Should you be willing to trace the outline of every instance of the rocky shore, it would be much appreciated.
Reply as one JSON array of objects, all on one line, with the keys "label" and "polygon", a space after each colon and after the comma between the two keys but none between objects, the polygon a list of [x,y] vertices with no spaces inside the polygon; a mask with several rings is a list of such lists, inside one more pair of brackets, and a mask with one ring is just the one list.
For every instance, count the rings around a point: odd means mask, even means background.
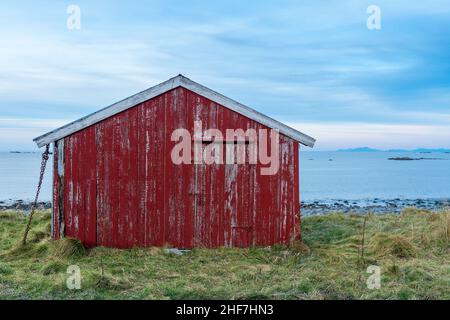
[{"label": "rocky shore", "polygon": [[[374,198],[376,199],[358,200],[336,200],[332,199],[328,200],[306,201],[301,201],[301,212],[303,216],[316,215],[321,215],[336,212],[363,214],[370,213],[399,213],[405,208],[410,207],[414,207],[418,209],[431,210],[438,210],[450,208],[450,199],[394,199],[390,200]],[[10,200],[0,200],[0,210],[20,210],[29,211],[31,208],[31,202],[22,200]],[[51,209],[51,202],[38,202],[38,209]]]},{"label": "rocky shore", "polygon": [[306,216],[311,215],[320,215],[335,212],[355,213],[359,214],[374,213],[399,213],[404,209],[410,207],[427,210],[439,210],[447,208],[450,208],[450,199],[393,199],[389,200],[374,198],[376,199],[358,200],[322,200],[301,202],[301,213]]},{"label": "rocky shore", "polygon": [[[8,199],[10,200],[0,200],[0,210],[21,210],[28,211],[31,209],[32,201],[16,200]],[[38,202],[37,208],[40,210],[49,209],[50,209],[52,205],[51,202]]]}]

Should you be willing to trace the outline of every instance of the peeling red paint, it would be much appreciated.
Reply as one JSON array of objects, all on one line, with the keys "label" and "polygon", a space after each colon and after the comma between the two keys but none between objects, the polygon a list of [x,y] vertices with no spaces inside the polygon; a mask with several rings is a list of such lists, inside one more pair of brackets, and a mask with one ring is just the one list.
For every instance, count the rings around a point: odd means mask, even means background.
[{"label": "peeling red paint", "polygon": [[[263,246],[279,243],[288,244],[293,240],[300,238],[299,178],[298,161],[299,143],[280,133],[280,169],[276,175],[261,175],[261,164],[185,164],[177,165],[172,162],[170,153],[175,143],[170,138],[175,129],[184,128],[194,133],[194,121],[201,120],[205,128],[215,128],[224,132],[228,129],[269,129],[263,125],[184,88],[179,87],[64,138],[64,163],[60,165],[56,154],[61,140],[55,144],[53,237],[57,239],[61,227],[65,236],[79,238],[87,247],[102,246],[129,248],[135,246],[162,246],[166,244],[180,248],[229,246],[234,247]],[[58,175],[58,165],[63,167],[63,176]]]}]

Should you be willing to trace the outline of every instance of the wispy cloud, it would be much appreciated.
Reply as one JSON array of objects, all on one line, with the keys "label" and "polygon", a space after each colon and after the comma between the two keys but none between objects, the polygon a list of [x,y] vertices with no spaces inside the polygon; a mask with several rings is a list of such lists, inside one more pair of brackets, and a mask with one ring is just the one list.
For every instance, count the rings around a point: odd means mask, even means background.
[{"label": "wispy cloud", "polygon": [[[210,87],[280,120],[294,123],[299,129],[319,138],[319,145],[328,148],[341,147],[351,143],[376,146],[384,143],[400,147],[404,144],[440,143],[449,148],[450,139],[446,139],[446,126],[450,126],[450,35],[446,32],[450,27],[450,5],[442,1],[413,2],[409,1],[376,1],[382,10],[382,31],[368,31],[366,27],[366,8],[372,1],[289,1],[259,2],[228,1],[224,3],[198,0],[173,4],[162,1],[109,2],[80,0],[76,3],[82,8],[82,30],[69,32],[65,26],[65,4],[42,0],[37,4],[3,1],[0,5],[0,46],[0,119],[0,136],[28,148],[33,137],[59,125],[62,121],[53,119],[75,119],[160,82],[180,72]],[[328,133],[327,128],[335,128],[344,139],[338,139]],[[0,149],[10,148],[5,139],[0,139]]]},{"label": "wispy cloud", "polygon": [[288,123],[293,127],[298,129],[305,130],[317,138],[316,150],[333,150],[337,148],[343,148],[367,146],[374,148],[385,149],[394,149],[399,148],[414,149],[419,147],[430,148],[439,148],[443,146],[448,146],[448,141],[450,141],[450,127],[446,125],[420,125],[398,124],[383,124],[346,122],[332,123],[321,123]]}]

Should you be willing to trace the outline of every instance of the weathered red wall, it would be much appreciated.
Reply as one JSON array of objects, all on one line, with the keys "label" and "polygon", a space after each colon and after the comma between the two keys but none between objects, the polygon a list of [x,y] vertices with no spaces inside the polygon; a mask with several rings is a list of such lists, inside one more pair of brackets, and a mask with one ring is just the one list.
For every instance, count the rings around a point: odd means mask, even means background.
[{"label": "weathered red wall", "polygon": [[299,147],[298,142],[280,134],[280,169],[276,175],[264,176],[260,174],[260,164],[174,165],[171,160],[170,151],[175,144],[170,138],[174,129],[186,128],[193,134],[194,120],[202,120],[204,130],[215,127],[225,133],[227,129],[269,129],[264,126],[215,103],[188,90],[180,87],[123,112],[74,134],[64,139],[64,176],[57,174],[57,149],[61,142],[55,144],[55,161],[53,233],[56,239],[59,235],[60,225],[58,217],[63,216],[65,235],[80,239],[89,247],[98,245],[125,248],[136,246],[161,246],[167,244],[181,248],[231,246],[235,247],[260,246],[289,242],[300,237],[300,226],[298,153]]}]

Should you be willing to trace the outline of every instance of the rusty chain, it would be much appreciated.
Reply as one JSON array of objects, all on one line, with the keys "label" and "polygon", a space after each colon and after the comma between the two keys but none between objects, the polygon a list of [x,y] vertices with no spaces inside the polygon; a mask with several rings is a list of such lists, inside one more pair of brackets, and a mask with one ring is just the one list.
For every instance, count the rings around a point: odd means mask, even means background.
[{"label": "rusty chain", "polygon": [[35,197],[33,204],[32,202],[31,210],[28,221],[27,225],[24,232],[22,243],[24,246],[26,243],[28,234],[30,230],[33,217],[34,214],[37,206],[39,196],[42,185],[43,180],[47,162],[48,161],[50,152],[49,151],[49,145],[46,145],[46,149],[42,155],[41,165],[40,172],[39,180]]}]

